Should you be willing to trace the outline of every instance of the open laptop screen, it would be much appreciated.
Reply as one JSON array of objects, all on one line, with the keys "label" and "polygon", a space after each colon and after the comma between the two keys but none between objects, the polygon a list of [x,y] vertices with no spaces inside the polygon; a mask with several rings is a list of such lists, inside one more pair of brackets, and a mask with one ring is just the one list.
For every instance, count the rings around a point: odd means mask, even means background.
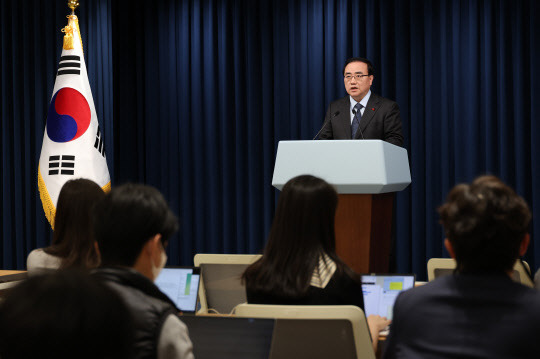
[{"label": "open laptop screen", "polygon": [[373,314],[378,315],[392,319],[393,309],[394,302],[400,292],[414,287],[415,280],[415,276],[411,274],[381,275],[374,274],[372,275],[361,275],[365,312],[366,316]]},{"label": "open laptop screen", "polygon": [[173,301],[182,312],[189,313],[193,313],[196,311],[198,290],[200,281],[200,273],[198,267],[167,267],[162,269],[155,281],[156,286]]}]

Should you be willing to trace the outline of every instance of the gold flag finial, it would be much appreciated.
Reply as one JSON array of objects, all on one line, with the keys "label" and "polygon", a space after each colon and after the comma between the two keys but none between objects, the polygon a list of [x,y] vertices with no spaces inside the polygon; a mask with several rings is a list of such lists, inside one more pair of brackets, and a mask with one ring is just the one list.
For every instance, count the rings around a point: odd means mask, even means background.
[{"label": "gold flag finial", "polygon": [[79,6],[79,2],[76,0],[68,0],[68,7],[72,9],[72,14],[74,14],[75,9]]}]

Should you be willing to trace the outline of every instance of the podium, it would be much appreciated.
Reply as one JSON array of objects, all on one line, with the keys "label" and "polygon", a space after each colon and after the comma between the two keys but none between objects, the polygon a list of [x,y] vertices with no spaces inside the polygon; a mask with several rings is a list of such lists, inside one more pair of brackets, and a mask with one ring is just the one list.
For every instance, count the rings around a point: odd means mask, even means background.
[{"label": "podium", "polygon": [[405,149],[380,140],[327,140],[323,141],[279,141],[272,183],[280,191],[287,181],[296,176],[307,174],[322,178],[335,187],[338,193],[339,199],[335,222],[336,242],[336,252],[356,273],[387,273],[389,269],[394,192],[401,191],[411,183],[410,171],[407,153]]}]

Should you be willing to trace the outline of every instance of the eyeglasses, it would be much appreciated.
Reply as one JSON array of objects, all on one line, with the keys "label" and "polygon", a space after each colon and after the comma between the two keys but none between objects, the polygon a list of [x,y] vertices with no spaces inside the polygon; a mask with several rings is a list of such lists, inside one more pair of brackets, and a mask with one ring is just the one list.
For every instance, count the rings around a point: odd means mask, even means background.
[{"label": "eyeglasses", "polygon": [[370,76],[370,75],[357,74],[351,75],[353,74],[349,74],[344,76],[346,81],[351,81],[353,77],[356,78],[357,81],[360,81],[363,77]]}]

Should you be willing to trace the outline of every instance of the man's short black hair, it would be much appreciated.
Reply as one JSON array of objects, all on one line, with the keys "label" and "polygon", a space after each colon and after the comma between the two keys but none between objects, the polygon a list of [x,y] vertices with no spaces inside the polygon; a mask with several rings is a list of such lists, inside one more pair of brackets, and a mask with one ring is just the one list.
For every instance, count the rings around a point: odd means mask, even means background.
[{"label": "man's short black hair", "polygon": [[438,210],[445,233],[454,250],[459,272],[500,274],[510,271],[519,255],[519,251],[521,243],[527,233],[531,217],[531,213],[524,199],[515,193],[513,189],[508,186],[495,176],[480,176],[470,184],[460,184],[454,187],[448,195],[446,202]]},{"label": "man's short black hair", "polygon": [[345,69],[347,66],[349,64],[353,62],[362,62],[366,64],[368,69],[368,75],[372,76],[373,74],[374,76],[374,68],[371,62],[367,59],[359,57],[352,57],[348,59],[347,59],[344,65],[342,73],[345,74]]},{"label": "man's short black hair", "polygon": [[116,265],[133,267],[146,242],[157,234],[161,234],[161,240],[165,246],[170,236],[178,230],[178,223],[176,217],[170,210],[161,193],[153,187],[139,184],[126,184],[121,186],[114,188],[95,207],[95,221],[94,225],[96,241],[98,242],[102,265]]}]

